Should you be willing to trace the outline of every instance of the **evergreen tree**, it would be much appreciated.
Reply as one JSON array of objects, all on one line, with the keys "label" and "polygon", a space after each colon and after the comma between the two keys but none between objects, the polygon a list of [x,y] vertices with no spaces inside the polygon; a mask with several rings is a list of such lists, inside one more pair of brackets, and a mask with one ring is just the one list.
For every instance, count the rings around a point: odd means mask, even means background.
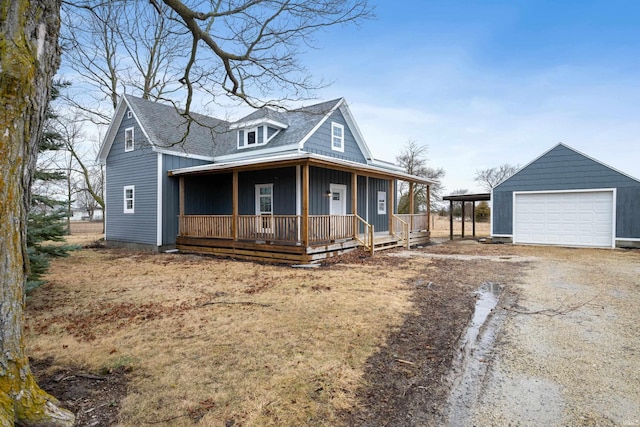
[{"label": "evergreen tree", "polygon": [[[70,251],[78,247],[64,243],[64,237],[67,233],[64,220],[67,216],[66,203],[52,198],[44,190],[49,188],[57,182],[66,179],[64,172],[58,169],[48,169],[38,164],[32,185],[31,208],[29,214],[27,230],[27,251],[29,258],[30,268],[25,292],[30,292],[43,284],[41,277],[47,271],[52,257],[67,257]],[[61,136],[51,124],[56,116],[50,105],[47,110],[47,115],[42,138],[39,143],[39,154],[60,150],[65,146]],[[61,88],[67,85],[66,83],[56,82],[52,89],[51,102],[57,97]]]}]

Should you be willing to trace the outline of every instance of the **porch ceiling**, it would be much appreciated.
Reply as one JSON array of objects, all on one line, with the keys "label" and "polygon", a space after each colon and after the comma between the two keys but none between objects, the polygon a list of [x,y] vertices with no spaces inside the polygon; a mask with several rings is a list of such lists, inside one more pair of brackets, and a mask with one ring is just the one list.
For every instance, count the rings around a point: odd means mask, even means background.
[{"label": "porch ceiling", "polygon": [[262,158],[250,159],[235,162],[217,163],[172,170],[168,172],[169,176],[203,175],[235,171],[244,171],[309,164],[311,166],[318,166],[351,172],[355,172],[359,175],[366,176],[386,178],[392,178],[422,184],[433,184],[433,181],[425,178],[375,166],[344,160],[307,153],[295,153],[292,154]]}]

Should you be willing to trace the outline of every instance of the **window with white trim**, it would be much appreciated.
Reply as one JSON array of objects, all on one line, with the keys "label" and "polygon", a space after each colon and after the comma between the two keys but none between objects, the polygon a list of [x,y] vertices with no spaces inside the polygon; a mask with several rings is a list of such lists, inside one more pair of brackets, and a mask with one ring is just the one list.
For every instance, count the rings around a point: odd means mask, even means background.
[{"label": "window with white trim", "polygon": [[128,111],[127,112],[127,118],[129,119],[133,118],[133,114],[131,110],[130,110]]},{"label": "window with white trim", "polygon": [[342,152],[344,152],[344,126],[341,124],[332,121],[331,126],[331,136],[332,134],[331,146],[332,150]]},{"label": "window with white trim", "polygon": [[263,230],[267,230],[271,229],[271,225],[273,212],[273,184],[259,184],[255,186],[255,202],[256,204],[255,209],[256,215],[260,216],[258,220],[258,227]]},{"label": "window with white trim", "polygon": [[386,204],[386,192],[381,191],[377,191],[377,210],[378,214],[385,214],[387,213]]},{"label": "window with white trim", "polygon": [[124,186],[124,213],[134,213],[135,203],[135,186]]},{"label": "window with white trim", "polygon": [[135,128],[131,127],[125,129],[125,152],[133,151],[134,149],[134,129]]}]

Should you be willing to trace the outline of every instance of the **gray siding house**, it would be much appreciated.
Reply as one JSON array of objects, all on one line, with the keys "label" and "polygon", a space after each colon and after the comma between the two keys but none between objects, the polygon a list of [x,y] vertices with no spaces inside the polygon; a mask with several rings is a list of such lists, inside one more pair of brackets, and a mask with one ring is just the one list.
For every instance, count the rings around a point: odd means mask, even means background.
[{"label": "gray siding house", "polygon": [[398,215],[395,209],[395,196],[398,180],[408,181],[411,187],[432,184],[429,180],[405,174],[397,166],[373,159],[344,98],[284,112],[262,107],[235,123],[195,114],[188,118],[173,107],[127,95],[120,101],[99,153],[99,160],[106,165],[106,186],[105,239],[109,244],[156,250],[177,249],[281,262],[296,262],[320,259],[362,246],[369,250],[422,243],[429,239],[428,214]]},{"label": "gray siding house", "polygon": [[491,232],[494,241],[511,241],[515,243],[522,243],[596,247],[640,247],[640,181],[614,169],[564,144],[560,143],[521,169],[515,174],[495,187],[492,192]]}]

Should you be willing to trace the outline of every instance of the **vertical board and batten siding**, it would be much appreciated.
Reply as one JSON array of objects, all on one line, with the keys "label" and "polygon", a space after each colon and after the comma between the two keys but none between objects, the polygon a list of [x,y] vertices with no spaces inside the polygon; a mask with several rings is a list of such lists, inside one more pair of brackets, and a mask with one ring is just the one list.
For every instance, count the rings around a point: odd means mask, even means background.
[{"label": "vertical board and batten siding", "polygon": [[[304,151],[315,154],[318,154],[330,157],[362,163],[366,163],[366,159],[356,141],[340,110],[336,110],[314,133],[304,144]],[[344,126],[344,152],[336,151],[331,148],[332,139],[331,130],[332,122],[338,123]]]},{"label": "vertical board and batten siding", "polygon": [[218,174],[191,176],[185,177],[185,215],[232,215],[232,173],[226,173],[224,174]]},{"label": "vertical board and batten siding", "polygon": [[[362,219],[366,221],[368,216],[367,207],[367,177],[363,176],[358,176],[357,187],[358,192],[357,199],[357,213]],[[364,224],[360,224],[360,228],[359,232],[364,234]]]},{"label": "vertical board and batten siding", "polygon": [[[152,149],[142,130],[134,118],[127,118],[126,111],[106,160],[108,170],[106,192],[106,240],[134,243],[157,245],[157,192],[158,156]],[[135,185],[134,213],[124,213],[124,186]],[[124,142],[125,130],[130,127],[134,127],[134,147],[133,151],[125,152]]]},{"label": "vertical board and batten siding", "polygon": [[640,238],[640,220],[637,214],[640,210],[640,182],[633,179],[583,155],[563,145],[558,145],[541,157],[533,162],[505,181],[494,188],[492,200],[493,210],[493,226],[492,235],[513,235],[513,191],[555,191],[601,189],[616,188],[616,238]]},{"label": "vertical board and batten siding", "polygon": [[346,185],[347,189],[346,198],[346,210],[347,214],[352,214],[351,196],[352,192],[351,183],[351,173],[347,172],[317,167],[310,167],[309,176],[309,215],[329,215],[330,211],[330,198],[326,195],[330,188],[330,184],[337,184]]},{"label": "vertical board and batten siding", "polygon": [[376,178],[369,178],[369,207],[368,205],[369,215],[368,222],[373,225],[376,232],[389,230],[388,218],[388,214],[378,214],[377,203],[377,193],[380,191],[386,193],[387,213],[389,208],[388,203],[390,202],[389,197],[389,182],[390,181]]},{"label": "vertical board and batten siding", "polygon": [[[162,179],[163,193],[163,212],[162,245],[175,245],[178,230],[179,200],[179,177],[169,177],[167,171],[176,169],[207,164],[212,162],[208,161],[163,154],[163,175]],[[190,207],[189,203],[186,198],[184,203]],[[189,188],[187,183],[187,189]]]},{"label": "vertical board and batten siding", "polygon": [[260,184],[273,184],[273,215],[296,215],[296,180],[295,167],[282,168],[243,172],[239,173],[238,180],[239,193],[238,198],[238,209],[240,215],[255,215],[255,185]]}]

